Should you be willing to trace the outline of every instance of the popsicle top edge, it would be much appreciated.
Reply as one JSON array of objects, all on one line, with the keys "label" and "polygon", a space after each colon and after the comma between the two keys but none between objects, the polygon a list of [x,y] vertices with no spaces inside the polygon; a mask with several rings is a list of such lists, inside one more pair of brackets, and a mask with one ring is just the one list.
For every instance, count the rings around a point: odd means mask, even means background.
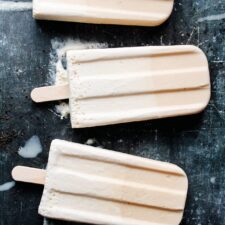
[{"label": "popsicle top edge", "polygon": [[146,45],[148,46],[122,47],[105,48],[91,49],[69,49],[66,53],[68,57],[70,57],[74,54],[73,53],[79,54],[77,53],[88,53],[93,52],[96,54],[100,52],[104,52],[106,54],[105,52],[111,50],[110,55],[112,51],[118,54],[119,53],[121,52],[121,48],[123,51],[124,52],[119,55],[126,55],[126,52],[128,52],[128,54],[142,54],[140,55],[147,54],[152,55],[160,53],[161,55],[161,53],[166,54],[164,53],[170,54],[174,53],[193,52],[200,53],[205,55],[205,53],[198,47],[194,45],[177,45],[159,46],[150,46]]},{"label": "popsicle top edge", "polygon": [[[170,55],[172,56],[182,54],[199,54],[199,57],[201,57],[202,62],[205,66],[209,67],[207,58],[205,54],[199,47],[192,45],[175,45],[171,46],[149,46],[127,47],[111,48],[95,49],[73,50],[67,50],[66,54],[68,65],[72,65],[74,62],[79,63],[83,63],[94,62],[104,60],[111,60],[115,58],[118,59],[129,58],[150,57],[154,57]],[[209,75],[209,70],[208,73]]]},{"label": "popsicle top edge", "polygon": [[158,161],[128,154],[106,149],[102,149],[87,145],[75,143],[57,139],[52,141],[50,149],[51,149],[49,158],[51,156],[51,152],[54,152],[54,155],[61,154],[76,156],[87,158],[90,157],[100,161],[104,161],[117,164],[121,164],[130,167],[134,167],[153,170],[164,173],[164,172],[173,174],[179,176],[184,176],[187,180],[187,176],[183,169],[174,164],[165,162]]}]

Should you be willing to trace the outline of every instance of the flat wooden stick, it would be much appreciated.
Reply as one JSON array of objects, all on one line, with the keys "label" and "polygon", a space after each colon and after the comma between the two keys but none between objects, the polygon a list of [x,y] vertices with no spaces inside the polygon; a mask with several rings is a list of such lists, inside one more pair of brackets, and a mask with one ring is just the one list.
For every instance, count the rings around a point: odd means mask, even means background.
[{"label": "flat wooden stick", "polygon": [[45,181],[46,171],[42,169],[38,169],[29,167],[19,166],[17,166],[13,168],[12,172],[12,176],[15,181],[18,181],[28,183],[44,185]]},{"label": "flat wooden stick", "polygon": [[49,86],[37,88],[33,89],[31,93],[31,97],[33,101],[38,103],[45,102],[61,100],[69,99],[69,85],[62,85],[58,86]]}]

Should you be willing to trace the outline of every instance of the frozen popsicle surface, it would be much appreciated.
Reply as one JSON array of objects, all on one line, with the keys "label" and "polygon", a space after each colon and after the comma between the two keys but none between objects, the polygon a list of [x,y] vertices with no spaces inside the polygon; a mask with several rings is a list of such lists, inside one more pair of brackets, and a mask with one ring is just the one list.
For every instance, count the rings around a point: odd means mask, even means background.
[{"label": "frozen popsicle surface", "polygon": [[148,26],[155,26],[159,25],[165,21],[169,17],[171,13],[173,8],[174,0],[107,0],[40,0],[33,0],[33,14],[34,18],[38,19],[53,20],[75,22],[107,24],[133,25]]},{"label": "frozen popsicle surface", "polygon": [[116,225],[178,225],[182,219],[186,198],[188,185],[187,178],[182,169],[172,164],[152,160],[92,147],[59,140],[53,140],[51,146],[45,181],[45,185],[43,194],[39,208],[39,213],[44,216],[50,218],[97,224]]},{"label": "frozen popsicle surface", "polygon": [[210,81],[208,63],[204,53],[199,48],[192,46],[164,46],[162,47],[141,47],[91,50],[72,50],[67,52],[67,65],[70,88],[69,94],[70,102],[71,122],[73,128],[89,127],[153,119],[185,115],[197,113],[201,111],[207,106],[210,96]]}]

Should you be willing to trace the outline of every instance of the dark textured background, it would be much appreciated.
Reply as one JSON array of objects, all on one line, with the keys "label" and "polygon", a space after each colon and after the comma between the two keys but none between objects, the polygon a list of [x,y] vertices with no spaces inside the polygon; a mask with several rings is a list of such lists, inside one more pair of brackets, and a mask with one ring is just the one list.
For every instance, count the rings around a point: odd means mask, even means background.
[{"label": "dark textured background", "polygon": [[[13,166],[20,164],[24,165],[44,168],[46,166],[49,146],[52,139],[57,138],[83,143],[90,138],[95,138],[102,147],[118,151],[160,160],[167,161],[178,164],[187,172],[190,185],[186,209],[182,225],[225,225],[225,219],[225,68],[225,19],[199,22],[199,18],[212,15],[221,15],[225,18],[225,0],[177,0],[173,14],[167,23],[157,28],[131,27],[81,24],[71,23],[36,21],[32,19],[31,11],[17,12],[0,11],[0,184],[11,181],[10,173]],[[69,119],[61,120],[48,109],[54,110],[54,103],[37,105],[32,102],[29,96],[31,88],[46,84],[49,66],[49,53],[51,49],[51,40],[56,37],[62,40],[69,37],[74,39],[78,38],[82,41],[88,41],[107,42],[110,47],[124,46],[190,44],[198,45],[208,56],[211,73],[212,89],[212,96],[209,106],[202,114],[193,116],[104,127],[71,130]],[[18,183],[10,191],[0,192],[0,225],[34,225],[47,224],[56,225],[69,223],[49,220],[44,222],[42,217],[38,215],[37,211],[43,187]],[[40,137],[44,150],[36,159],[23,159],[18,154],[18,148],[35,133]]]}]

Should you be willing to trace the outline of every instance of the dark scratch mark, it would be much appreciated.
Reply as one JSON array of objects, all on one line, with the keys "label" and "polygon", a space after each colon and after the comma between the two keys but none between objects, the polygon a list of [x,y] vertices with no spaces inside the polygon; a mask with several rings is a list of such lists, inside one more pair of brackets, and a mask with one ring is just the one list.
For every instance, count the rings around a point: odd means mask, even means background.
[{"label": "dark scratch mark", "polygon": [[0,147],[4,147],[5,146],[9,143],[13,141],[13,139],[20,135],[21,133],[21,131],[17,132],[15,131],[7,132],[1,131],[0,134]]},{"label": "dark scratch mark", "polygon": [[0,120],[5,120],[6,121],[10,119],[10,117],[8,116],[0,116]]},{"label": "dark scratch mark", "polygon": [[214,103],[211,104],[211,105],[215,110],[217,113],[219,117],[222,121],[225,121],[225,120],[222,115],[221,113]]}]

